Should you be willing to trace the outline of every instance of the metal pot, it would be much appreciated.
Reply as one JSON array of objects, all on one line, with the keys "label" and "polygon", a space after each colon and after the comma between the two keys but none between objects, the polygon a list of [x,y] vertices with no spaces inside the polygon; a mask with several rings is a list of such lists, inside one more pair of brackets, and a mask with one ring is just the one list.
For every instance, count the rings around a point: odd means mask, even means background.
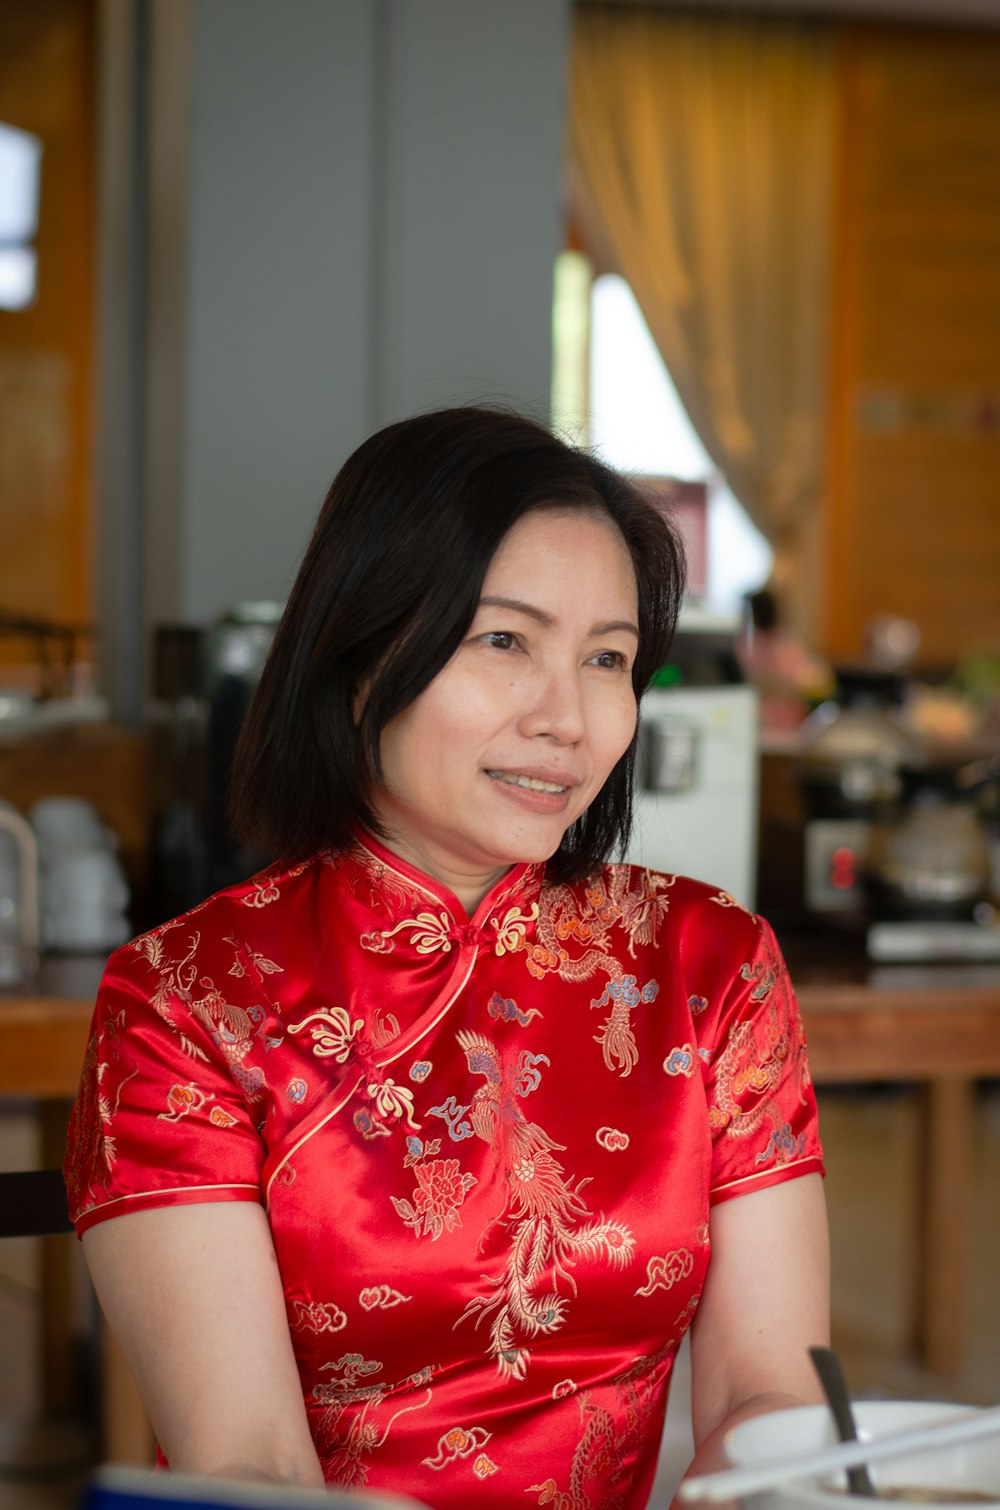
[{"label": "metal pot", "polygon": [[991,857],[986,834],[968,799],[959,790],[954,769],[942,766],[902,769],[902,797],[897,808],[872,825],[865,862],[865,881],[874,909],[882,917],[939,919],[971,917],[977,905],[989,898],[992,875]]},{"label": "metal pot", "polygon": [[882,672],[842,669],[838,671],[838,699],[819,706],[800,727],[799,779],[812,817],[866,817],[898,797],[901,789],[900,767],[920,761],[922,743],[902,722],[892,704],[898,693],[897,679]]}]

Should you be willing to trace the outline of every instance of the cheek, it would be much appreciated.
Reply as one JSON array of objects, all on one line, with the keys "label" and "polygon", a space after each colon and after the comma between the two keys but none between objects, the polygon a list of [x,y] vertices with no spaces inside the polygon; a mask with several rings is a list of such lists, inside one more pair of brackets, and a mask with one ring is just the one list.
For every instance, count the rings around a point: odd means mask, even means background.
[{"label": "cheek", "polygon": [[613,709],[605,708],[603,716],[599,722],[599,758],[608,774],[628,749],[634,736],[637,720],[637,704],[630,688],[621,698]]}]

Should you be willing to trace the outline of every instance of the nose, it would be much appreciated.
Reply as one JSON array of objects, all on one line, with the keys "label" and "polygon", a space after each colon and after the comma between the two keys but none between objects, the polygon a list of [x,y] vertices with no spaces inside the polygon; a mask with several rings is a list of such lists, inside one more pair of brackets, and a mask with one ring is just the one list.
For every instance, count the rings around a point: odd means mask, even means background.
[{"label": "nose", "polygon": [[560,744],[575,744],[583,739],[585,732],[585,718],[583,694],[578,678],[571,672],[549,673],[535,685],[529,706],[521,716],[519,722],[520,731],[527,737],[546,737]]}]

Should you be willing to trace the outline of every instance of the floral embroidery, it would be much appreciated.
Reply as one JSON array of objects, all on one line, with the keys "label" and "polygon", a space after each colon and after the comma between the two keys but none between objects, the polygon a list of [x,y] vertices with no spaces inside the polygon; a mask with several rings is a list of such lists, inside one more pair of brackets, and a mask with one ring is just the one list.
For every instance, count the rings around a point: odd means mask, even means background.
[{"label": "floral embroidery", "polygon": [[299,1022],[289,1025],[288,1032],[294,1036],[310,1026],[310,1035],[313,1040],[313,1054],[319,1057],[331,1057],[341,1064],[347,1061],[357,1037],[364,1026],[362,1018],[352,1020],[347,1010],[339,1005],[310,1013]]},{"label": "floral embroidery", "polygon": [[694,1074],[695,1052],[693,1047],[690,1043],[686,1043],[682,1046],[673,1048],[664,1061],[663,1068],[669,1076],[681,1076],[689,1078]]},{"label": "floral embroidery", "polygon": [[652,1256],[647,1263],[647,1283],[633,1292],[638,1296],[650,1296],[657,1288],[668,1289],[680,1280],[689,1276],[693,1268],[693,1256],[687,1249],[674,1250],[663,1256]]},{"label": "floral embroidery", "polygon": [[296,1077],[290,1081],[286,1092],[288,1099],[295,1104],[299,1104],[304,1100],[307,1093],[307,1084],[303,1079]]},{"label": "floral embroidery", "polygon": [[489,920],[496,933],[494,951],[497,956],[502,956],[506,953],[515,953],[525,948],[527,928],[537,922],[539,910],[537,901],[525,912],[513,907],[506,912],[501,921],[494,917]]},{"label": "floral embroidery", "polygon": [[440,1139],[430,1139],[425,1142],[415,1135],[411,1134],[406,1136],[406,1154],[404,1158],[404,1168],[409,1168],[424,1158],[436,1156],[440,1149]]},{"label": "floral embroidery", "polygon": [[293,1306],[294,1313],[291,1323],[292,1330],[305,1330],[315,1334],[340,1332],[347,1324],[347,1315],[339,1306],[332,1302],[314,1302],[294,1301]]},{"label": "floral embroidery", "polygon": [[412,1296],[407,1296],[385,1283],[377,1286],[367,1287],[361,1290],[359,1294],[359,1301],[364,1310],[383,1309],[390,1309],[412,1300]]},{"label": "floral embroidery", "polygon": [[422,1083],[428,1076],[431,1072],[433,1067],[431,1061],[427,1060],[423,1060],[415,1063],[410,1067],[409,1074],[409,1078],[418,1083]]},{"label": "floral embroidery", "polygon": [[394,950],[393,937],[404,929],[410,929],[409,943],[420,954],[424,955],[440,951],[447,954],[453,947],[451,935],[452,921],[448,913],[443,910],[438,913],[422,912],[413,917],[403,919],[390,929],[362,934],[360,940],[361,947],[373,953],[388,953]]},{"label": "floral embroidery", "polygon": [[426,1457],[421,1461],[427,1466],[436,1470],[441,1470],[456,1460],[467,1457],[482,1447],[491,1439],[492,1433],[481,1427],[476,1426],[471,1428],[453,1427],[439,1438],[437,1454],[433,1457]]},{"label": "floral embroidery", "polygon": [[543,1016],[538,1008],[532,1008],[526,1013],[521,1010],[513,999],[504,999],[500,994],[495,992],[490,999],[487,1005],[488,1014],[499,1021],[516,1022],[522,1026],[527,1026],[533,1018]]},{"label": "floral embroidery", "polygon": [[407,1087],[397,1085],[392,1078],[387,1078],[383,1081],[372,1081],[366,1087],[366,1093],[372,1100],[378,1115],[392,1119],[405,1117],[407,1124],[416,1129],[421,1125],[415,1121],[413,1115],[413,1092]]},{"label": "floral embroidery", "polygon": [[686,1001],[692,1015],[699,1015],[707,1009],[708,1005],[708,998],[698,995],[690,995]]},{"label": "floral embroidery", "polygon": [[630,1139],[626,1133],[618,1129],[607,1126],[599,1128],[596,1134],[596,1140],[600,1146],[610,1152],[623,1151],[629,1147]]},{"label": "floral embroidery", "polygon": [[[472,1298],[459,1319],[492,1317],[489,1352],[495,1357],[500,1374],[512,1380],[525,1377],[530,1353],[523,1340],[556,1332],[564,1325],[569,1300],[554,1290],[540,1296],[534,1292],[548,1269],[556,1283],[580,1257],[602,1258],[620,1268],[632,1257],[635,1242],[625,1224],[604,1219],[592,1220],[580,1194],[581,1182],[570,1184],[553,1152],[562,1149],[538,1125],[527,1121],[517,1101],[536,1085],[525,1081],[523,1053],[512,1076],[491,1042],[479,1033],[457,1033],[471,1072],[483,1076],[486,1083],[474,1095],[470,1117],[476,1135],[494,1148],[501,1147],[509,1172],[505,1207],[499,1218],[511,1231],[510,1253],[504,1272],[491,1281],[492,1294]],[[544,1056],[528,1056],[537,1066]]]},{"label": "floral embroidery", "polygon": [[460,1171],[457,1158],[433,1161],[415,1166],[417,1184],[413,1194],[413,1202],[393,1196],[389,1199],[406,1225],[414,1230],[417,1236],[430,1234],[434,1241],[446,1231],[463,1226],[457,1209],[463,1204],[468,1191],[476,1182],[475,1176]]}]

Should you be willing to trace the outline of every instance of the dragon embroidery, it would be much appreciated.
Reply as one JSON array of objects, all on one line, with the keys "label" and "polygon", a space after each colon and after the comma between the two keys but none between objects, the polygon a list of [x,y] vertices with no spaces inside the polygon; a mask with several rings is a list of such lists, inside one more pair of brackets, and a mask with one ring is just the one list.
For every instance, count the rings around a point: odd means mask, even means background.
[{"label": "dragon embroidery", "polygon": [[520,1103],[538,1087],[547,1057],[522,1050],[513,1071],[488,1038],[479,1033],[463,1031],[456,1034],[471,1071],[486,1082],[474,1093],[469,1115],[475,1135],[499,1152],[507,1172],[507,1202],[498,1219],[511,1229],[510,1252],[504,1272],[490,1282],[492,1293],[472,1298],[459,1319],[492,1317],[489,1349],[502,1376],[514,1380],[524,1378],[530,1358],[529,1340],[559,1331],[566,1319],[569,1300],[559,1292],[560,1280],[577,1289],[568,1268],[584,1257],[603,1259],[620,1268],[632,1258],[635,1241],[625,1224],[600,1217],[594,1221],[581,1196],[582,1181],[570,1182],[554,1153],[564,1149],[525,1116]]}]

